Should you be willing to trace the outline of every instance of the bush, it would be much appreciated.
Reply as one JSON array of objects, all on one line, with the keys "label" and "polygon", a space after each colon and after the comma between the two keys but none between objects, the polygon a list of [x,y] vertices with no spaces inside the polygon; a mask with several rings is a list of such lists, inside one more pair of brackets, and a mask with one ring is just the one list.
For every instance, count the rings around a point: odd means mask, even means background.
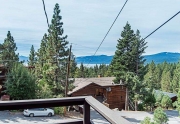
[{"label": "bush", "polygon": [[144,111],[145,109],[144,110],[144,105],[145,104],[142,103],[138,104],[138,111]]},{"label": "bush", "polygon": [[55,114],[59,115],[63,115],[64,113],[64,107],[54,107],[54,110]]},{"label": "bush", "polygon": [[143,121],[141,121],[141,124],[153,124],[153,122],[151,122],[151,118],[149,117],[145,117]]}]

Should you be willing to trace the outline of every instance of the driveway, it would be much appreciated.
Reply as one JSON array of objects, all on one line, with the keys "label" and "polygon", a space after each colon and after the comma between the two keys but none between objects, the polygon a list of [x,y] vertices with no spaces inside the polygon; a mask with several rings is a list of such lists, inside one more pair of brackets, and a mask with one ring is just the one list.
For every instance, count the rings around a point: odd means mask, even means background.
[{"label": "driveway", "polygon": [[55,115],[57,116],[47,117],[26,117],[21,113],[23,112],[18,112],[14,113],[16,112],[11,113],[13,112],[4,111],[0,111],[0,124],[44,124],[55,123],[59,123],[64,122],[69,120],[70,121],[73,119],[70,119],[59,116]]},{"label": "driveway", "polygon": [[[117,113],[118,115],[123,117],[129,121],[133,123],[131,124],[140,124],[141,121],[144,120],[145,117],[150,117],[153,121],[153,112],[136,111],[115,111],[116,115]],[[174,110],[167,110],[165,111],[167,115],[169,120],[168,123],[169,124],[180,124],[180,118],[178,117],[179,115],[178,116],[178,111]]]}]

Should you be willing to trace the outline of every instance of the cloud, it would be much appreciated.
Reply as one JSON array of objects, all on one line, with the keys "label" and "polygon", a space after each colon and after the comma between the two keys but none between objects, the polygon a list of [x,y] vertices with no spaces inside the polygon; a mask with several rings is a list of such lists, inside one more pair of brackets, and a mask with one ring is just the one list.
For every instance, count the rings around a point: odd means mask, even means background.
[{"label": "cloud", "polygon": [[[51,20],[55,3],[59,3],[63,22],[64,34],[69,36],[67,40],[71,43],[80,44],[78,45],[73,45],[74,53],[76,56],[87,55],[93,55],[98,46],[104,37],[125,1],[126,0],[113,0],[109,1],[99,0],[78,0],[78,2],[74,2],[74,0],[63,1],[55,0],[45,1],[49,22],[51,22]],[[40,47],[40,43],[43,36],[47,31],[47,25],[42,3],[42,1],[32,0],[27,1],[21,0],[16,1],[12,0],[4,1],[5,0],[0,0],[0,43],[2,43],[7,34],[7,31],[10,30],[17,44],[20,55],[29,55],[29,51],[32,44],[36,50]],[[117,41],[120,37],[120,34],[123,28],[127,21],[129,22],[134,30],[139,29],[142,37],[146,36],[163,23],[172,16],[179,11],[180,2],[177,0],[169,1],[171,0],[152,0],[148,1],[142,0],[136,1],[128,1],[125,7],[102,45],[97,54],[102,54],[113,55],[116,49]],[[146,50],[146,54],[150,54],[165,51],[180,52],[179,45],[180,47],[180,35],[180,28],[178,28],[179,25],[180,15],[178,15],[145,41],[149,42],[148,43],[148,47]],[[83,46],[91,47],[93,49],[89,49]]]}]

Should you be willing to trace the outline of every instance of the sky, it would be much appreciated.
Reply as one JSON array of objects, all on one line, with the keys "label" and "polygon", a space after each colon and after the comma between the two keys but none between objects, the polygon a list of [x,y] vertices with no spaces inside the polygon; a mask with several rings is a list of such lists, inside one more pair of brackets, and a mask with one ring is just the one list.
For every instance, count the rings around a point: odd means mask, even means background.
[{"label": "sky", "polygon": [[[68,35],[69,46],[72,42],[72,51],[75,56],[86,56],[93,55],[122,7],[126,0],[58,0],[44,0],[46,5],[46,9],[49,21],[50,23],[52,18],[53,13],[53,9],[56,3],[59,3],[60,7],[63,25],[64,35]],[[10,31],[15,40],[15,42],[18,48],[17,52],[21,55],[25,56],[29,56],[31,46],[34,44],[35,50],[39,49],[42,37],[46,33],[48,28],[43,8],[42,0],[0,0],[0,43],[3,43],[8,31]],[[116,21],[114,25],[98,51],[95,55],[114,55],[116,49],[117,41],[121,37],[120,35],[126,23],[129,22],[132,28],[135,32],[139,28],[141,35],[141,37],[144,38],[159,26],[179,11],[180,11],[180,0],[128,0],[127,4]],[[179,14],[169,22],[156,32],[148,38],[146,40],[148,48],[145,51],[144,55],[148,55],[163,52],[180,52],[180,14]]]}]

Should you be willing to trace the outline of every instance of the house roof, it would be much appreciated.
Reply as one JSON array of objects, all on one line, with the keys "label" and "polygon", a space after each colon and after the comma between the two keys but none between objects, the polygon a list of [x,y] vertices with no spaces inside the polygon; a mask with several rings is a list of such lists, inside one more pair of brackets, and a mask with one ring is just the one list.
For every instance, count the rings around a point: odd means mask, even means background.
[{"label": "house roof", "polygon": [[73,90],[68,92],[69,95],[87,86],[93,83],[103,87],[107,86],[111,86],[118,85],[120,84],[114,84],[113,79],[114,81],[115,77],[102,77],[100,78],[75,78],[75,82],[73,84],[75,87]]},{"label": "house roof", "polygon": [[171,98],[176,97],[178,95],[174,93],[164,92],[159,90],[155,90],[156,95],[157,93],[161,93],[170,97]]}]

